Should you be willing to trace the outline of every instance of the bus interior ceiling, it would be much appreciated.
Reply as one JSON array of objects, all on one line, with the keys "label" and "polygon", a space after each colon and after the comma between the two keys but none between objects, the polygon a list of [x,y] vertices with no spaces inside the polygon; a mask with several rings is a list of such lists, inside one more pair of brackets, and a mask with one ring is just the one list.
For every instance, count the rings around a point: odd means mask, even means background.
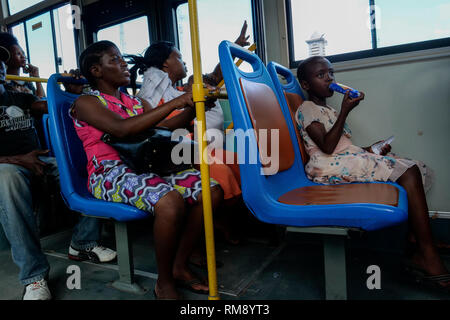
[{"label": "bus interior ceiling", "polygon": [[[427,194],[431,226],[435,238],[444,243],[450,243],[450,176],[448,140],[450,136],[450,90],[450,33],[440,29],[440,36],[413,39],[408,43],[400,42],[373,48],[373,31],[368,26],[371,40],[357,48],[335,48],[336,42],[353,40],[340,38],[329,29],[316,31],[329,37],[326,45],[338,82],[351,85],[366,94],[365,100],[348,119],[354,144],[364,146],[394,135],[393,152],[414,159],[420,159],[434,171],[433,186]],[[32,6],[21,8],[16,0],[1,0],[0,25],[18,38],[31,63],[39,66],[42,79],[77,67],[79,53],[88,45],[98,40],[112,40],[125,54],[143,54],[148,45],[159,40],[172,41],[179,47],[191,75],[193,70],[187,1],[179,0],[126,1],[118,0],[53,0],[35,1]],[[220,232],[216,232],[216,249],[218,288],[221,300],[310,300],[325,299],[322,238],[315,233],[287,233],[285,227],[259,222],[247,208],[242,207],[233,214],[242,216],[242,239],[236,246],[225,239]],[[41,232],[41,245],[51,265],[49,285],[56,300],[134,300],[155,299],[152,293],[157,276],[152,234],[153,220],[149,219],[129,223],[136,281],[145,289],[144,294],[138,295],[116,290],[110,285],[117,277],[117,263],[96,264],[89,262],[75,262],[67,258],[67,251],[77,214],[67,208],[57,189],[50,185],[49,190],[39,190],[35,196],[43,199],[35,208]],[[202,72],[211,72],[219,60],[218,47],[221,40],[235,41],[244,20],[248,21],[250,41],[257,44],[256,54],[266,63],[273,61],[290,68],[294,75],[299,62],[307,57],[306,49],[296,46],[299,24],[303,14],[296,11],[303,4],[306,12],[313,0],[198,0]],[[402,224],[378,231],[350,234],[346,248],[348,299],[359,300],[449,299],[448,294],[420,287],[409,281],[402,268],[408,225]],[[0,227],[0,300],[21,299],[23,288],[17,285],[18,269],[12,259],[8,241]],[[82,276],[81,290],[68,289],[68,268],[73,265],[79,266]],[[105,219],[102,231],[105,246],[116,247],[113,222]],[[382,274],[381,288],[369,289],[370,266],[378,266]],[[224,99],[219,101],[223,109],[225,129],[232,121],[229,101]],[[208,295],[199,295],[183,290],[186,299],[206,300]],[[382,15],[384,28],[391,27],[389,9],[382,8],[387,13]],[[340,106],[343,95],[335,94],[328,102],[334,106]],[[450,248],[441,257],[450,269]],[[194,266],[196,271],[206,276],[206,268]],[[384,40],[383,29],[377,29],[378,38]],[[449,5],[441,4],[448,17]],[[312,32],[301,42],[314,38]],[[442,28],[449,28],[447,20]]]}]

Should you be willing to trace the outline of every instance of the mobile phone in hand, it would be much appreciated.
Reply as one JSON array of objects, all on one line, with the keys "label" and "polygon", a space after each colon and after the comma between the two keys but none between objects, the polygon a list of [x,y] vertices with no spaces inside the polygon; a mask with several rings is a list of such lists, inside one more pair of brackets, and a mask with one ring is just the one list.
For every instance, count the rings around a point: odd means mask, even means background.
[{"label": "mobile phone in hand", "polygon": [[27,63],[24,67],[23,65],[23,69],[22,67],[24,73],[27,74],[30,72],[29,66]]}]

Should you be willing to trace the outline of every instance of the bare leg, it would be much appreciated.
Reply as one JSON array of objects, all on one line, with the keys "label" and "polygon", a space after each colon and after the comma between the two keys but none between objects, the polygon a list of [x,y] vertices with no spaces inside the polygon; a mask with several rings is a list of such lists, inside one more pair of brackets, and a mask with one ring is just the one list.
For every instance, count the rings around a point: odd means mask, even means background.
[{"label": "bare leg", "polygon": [[182,224],[184,219],[185,211],[185,205],[184,200],[180,194],[176,191],[171,191],[158,201],[155,207],[154,234],[155,250],[158,272],[158,277],[155,289],[157,297],[162,298],[175,299],[179,298],[175,285],[172,273],[172,269]]},{"label": "bare leg", "polygon": [[[195,278],[188,266],[188,259],[190,256],[196,243],[200,237],[203,230],[203,208],[202,197],[200,196],[197,203],[193,206],[188,215],[186,224],[184,227],[176,254],[175,261],[173,267],[173,278],[181,280],[190,280]],[[211,189],[212,210],[216,209],[223,199],[223,192],[220,186],[216,186]],[[197,290],[202,290],[207,291],[209,286],[202,284],[197,284],[192,287]]]},{"label": "bare leg", "polygon": [[448,273],[438,254],[433,242],[429,220],[427,203],[421,177],[420,172],[417,166],[413,166],[406,171],[397,181],[406,191],[408,196],[409,218],[409,222],[410,230],[417,242],[418,247],[413,257],[413,262],[415,263],[430,275],[439,275]]}]

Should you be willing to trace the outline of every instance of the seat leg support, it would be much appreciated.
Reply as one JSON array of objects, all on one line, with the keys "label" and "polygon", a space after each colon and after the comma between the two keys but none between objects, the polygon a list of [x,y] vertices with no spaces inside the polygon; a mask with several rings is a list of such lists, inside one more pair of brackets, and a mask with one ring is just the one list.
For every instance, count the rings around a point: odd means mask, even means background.
[{"label": "seat leg support", "polygon": [[326,300],[347,300],[347,288],[346,265],[346,260],[345,237],[343,236],[323,235],[324,256],[325,278]]},{"label": "seat leg support", "polygon": [[115,221],[115,229],[116,243],[119,279],[113,282],[112,285],[116,289],[136,294],[145,294],[146,290],[145,290],[138,284],[134,280],[134,272],[133,255],[132,248],[131,244],[129,240],[127,224],[126,222],[121,222]]}]

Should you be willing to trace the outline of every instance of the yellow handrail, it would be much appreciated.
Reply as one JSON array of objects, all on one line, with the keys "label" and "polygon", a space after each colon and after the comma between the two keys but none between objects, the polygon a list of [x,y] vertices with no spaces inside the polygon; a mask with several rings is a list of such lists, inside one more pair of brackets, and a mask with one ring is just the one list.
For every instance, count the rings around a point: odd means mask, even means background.
[{"label": "yellow handrail", "polygon": [[13,75],[7,74],[6,76],[6,80],[27,81],[25,82],[41,82],[45,83],[48,82],[48,79],[35,77],[25,77]]},{"label": "yellow handrail", "polygon": [[200,165],[202,189],[203,209],[206,246],[208,272],[209,292],[208,300],[219,300],[220,298],[218,294],[215,251],[212,211],[210,181],[209,166],[205,161],[204,156],[206,153],[206,146],[205,134],[206,130],[205,103],[205,92],[203,86],[200,51],[197,6],[196,0],[188,0],[190,24],[191,40],[194,75],[194,82],[192,86],[193,99],[196,108],[197,126],[197,132],[200,150]]},{"label": "yellow handrail", "polygon": [[[29,82],[36,82],[47,83],[48,81],[49,80],[45,78],[31,77],[26,77],[14,75],[7,74],[6,76],[6,80],[22,81]],[[67,73],[61,73],[61,76],[69,77],[73,76],[71,74]]]}]

